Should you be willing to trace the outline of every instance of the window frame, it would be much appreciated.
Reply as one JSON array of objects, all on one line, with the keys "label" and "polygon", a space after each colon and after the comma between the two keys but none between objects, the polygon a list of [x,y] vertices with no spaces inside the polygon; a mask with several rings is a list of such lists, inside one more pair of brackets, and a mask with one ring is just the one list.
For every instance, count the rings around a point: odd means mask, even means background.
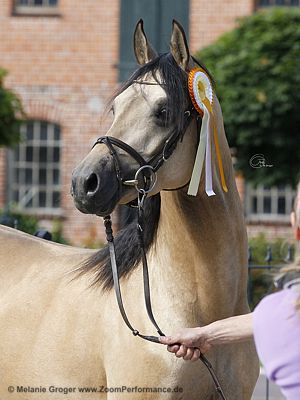
[{"label": "window frame", "polygon": [[[268,4],[260,4],[260,0],[256,0],[256,9],[262,9],[272,7],[299,7],[300,5],[300,4],[299,0],[297,0],[298,2],[298,4],[276,4],[276,0],[268,0]],[[285,2],[288,1],[291,3],[294,0],[284,0]]]},{"label": "window frame", "polygon": [[[62,207],[62,175],[61,170],[63,145],[62,140],[62,130],[60,125],[50,121],[40,120],[27,120],[21,127],[21,134],[26,134],[27,124],[32,122],[33,128],[33,135],[32,139],[24,141],[25,145],[22,146],[22,141],[18,146],[13,149],[8,150],[7,155],[7,204],[17,203],[17,209],[26,214],[30,214],[50,216],[60,216],[63,214]],[[40,161],[40,148],[47,148],[47,156],[52,153],[52,157],[51,161]],[[47,140],[43,141],[40,137],[41,131],[41,124],[47,124]],[[45,192],[45,206],[40,206],[41,200],[34,197],[39,195],[40,192]],[[46,178],[45,183],[40,184],[40,171],[46,169]],[[32,161],[26,160],[26,150],[31,147],[33,149],[32,154]],[[58,207],[54,207],[54,202],[53,197],[57,191],[59,194],[59,203]],[[31,183],[26,183],[26,170],[32,171]],[[59,156],[58,161],[54,161],[54,150],[52,149],[59,147]],[[17,165],[15,159],[15,154],[17,149],[21,150],[22,157],[18,156]],[[54,183],[54,171],[58,171],[58,183]],[[55,139],[55,128],[59,127],[59,139]],[[26,207],[26,201],[33,200],[34,204],[30,207]],[[24,179],[15,178],[15,174],[22,173]],[[14,190],[18,192],[18,201],[15,200]],[[49,132],[51,132],[52,137],[49,141]],[[51,185],[48,181],[51,174]],[[39,124],[39,132],[37,130]]]},{"label": "window frame", "polygon": [[[250,184],[246,184],[245,187],[245,201],[244,201],[246,221],[251,223],[254,222],[269,222],[288,223],[289,225],[290,219],[290,213],[293,208],[293,200],[296,195],[296,191],[292,187],[287,185],[283,189],[275,186],[267,189],[262,185],[258,185],[254,187]],[[278,202],[280,198],[285,198],[285,214],[278,213]],[[272,211],[269,213],[264,212],[264,198],[270,197],[271,201],[270,206]],[[257,212],[253,212],[252,202],[253,198],[257,198]]]},{"label": "window frame", "polygon": [[12,15],[15,16],[60,16],[59,9],[59,0],[57,0],[57,4],[52,6],[48,5],[22,5],[18,4],[17,0],[14,0],[13,3]]}]

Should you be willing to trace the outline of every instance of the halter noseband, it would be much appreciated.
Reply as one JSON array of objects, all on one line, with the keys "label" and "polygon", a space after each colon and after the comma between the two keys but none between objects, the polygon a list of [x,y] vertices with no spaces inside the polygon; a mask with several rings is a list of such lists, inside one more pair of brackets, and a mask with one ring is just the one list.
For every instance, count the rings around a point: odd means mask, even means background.
[{"label": "halter noseband", "polygon": [[[131,146],[119,139],[111,136],[103,136],[99,137],[93,146],[94,147],[98,144],[105,144],[107,147],[113,159],[116,175],[119,185],[119,192],[121,192],[122,186],[135,186],[139,191],[143,191],[145,193],[149,193],[154,187],[154,181],[156,184],[156,173],[163,164],[163,163],[167,161],[173,153],[179,141],[182,141],[184,135],[194,115],[199,122],[198,115],[194,108],[190,110],[185,110],[184,115],[185,119],[183,128],[181,131],[174,128],[171,134],[165,141],[160,151],[149,160],[147,161]],[[138,170],[136,171],[134,179],[125,179],[123,175],[120,160],[118,154],[114,148],[117,147],[129,154],[140,166]],[[138,177],[141,173],[143,180],[143,188],[139,187],[139,182]],[[154,84],[156,83],[148,82],[144,84]],[[141,84],[143,82],[137,82]]]}]

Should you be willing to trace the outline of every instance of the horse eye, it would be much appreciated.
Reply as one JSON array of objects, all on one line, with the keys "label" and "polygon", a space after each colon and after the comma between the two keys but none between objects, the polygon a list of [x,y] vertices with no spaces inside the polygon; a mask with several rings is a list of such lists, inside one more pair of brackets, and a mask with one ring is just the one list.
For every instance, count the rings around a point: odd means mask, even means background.
[{"label": "horse eye", "polygon": [[155,116],[160,126],[161,125],[167,125],[168,123],[169,117],[169,113],[168,111],[165,107],[160,109],[155,113]]},{"label": "horse eye", "polygon": [[158,117],[162,117],[165,118],[167,114],[167,109],[165,108],[161,108],[163,109],[158,110],[157,115]]}]

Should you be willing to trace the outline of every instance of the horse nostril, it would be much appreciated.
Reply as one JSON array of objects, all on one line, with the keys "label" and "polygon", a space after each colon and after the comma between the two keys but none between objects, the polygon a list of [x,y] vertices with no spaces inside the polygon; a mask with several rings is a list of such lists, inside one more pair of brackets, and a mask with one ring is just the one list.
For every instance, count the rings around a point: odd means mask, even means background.
[{"label": "horse nostril", "polygon": [[99,180],[98,176],[94,173],[93,173],[86,179],[85,184],[85,189],[86,193],[92,195],[93,193],[94,195],[97,190],[99,186]]}]

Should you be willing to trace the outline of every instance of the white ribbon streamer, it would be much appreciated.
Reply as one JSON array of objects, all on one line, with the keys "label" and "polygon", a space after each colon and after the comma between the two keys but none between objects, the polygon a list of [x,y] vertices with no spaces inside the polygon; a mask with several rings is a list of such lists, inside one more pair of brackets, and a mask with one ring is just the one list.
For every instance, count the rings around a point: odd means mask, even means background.
[{"label": "white ribbon streamer", "polygon": [[212,169],[211,148],[211,120],[209,111],[206,108],[204,104],[203,106],[206,111],[207,111],[208,115],[207,131],[206,140],[206,150],[205,175],[206,173],[205,180],[205,190],[207,195],[210,196],[216,195],[215,194],[214,190],[213,192],[212,181]]},{"label": "white ribbon streamer", "polygon": [[203,109],[204,113],[202,120],[199,143],[196,156],[192,174],[188,190],[188,195],[196,196],[198,191],[203,167],[206,148],[208,128],[209,113],[205,106]]}]

